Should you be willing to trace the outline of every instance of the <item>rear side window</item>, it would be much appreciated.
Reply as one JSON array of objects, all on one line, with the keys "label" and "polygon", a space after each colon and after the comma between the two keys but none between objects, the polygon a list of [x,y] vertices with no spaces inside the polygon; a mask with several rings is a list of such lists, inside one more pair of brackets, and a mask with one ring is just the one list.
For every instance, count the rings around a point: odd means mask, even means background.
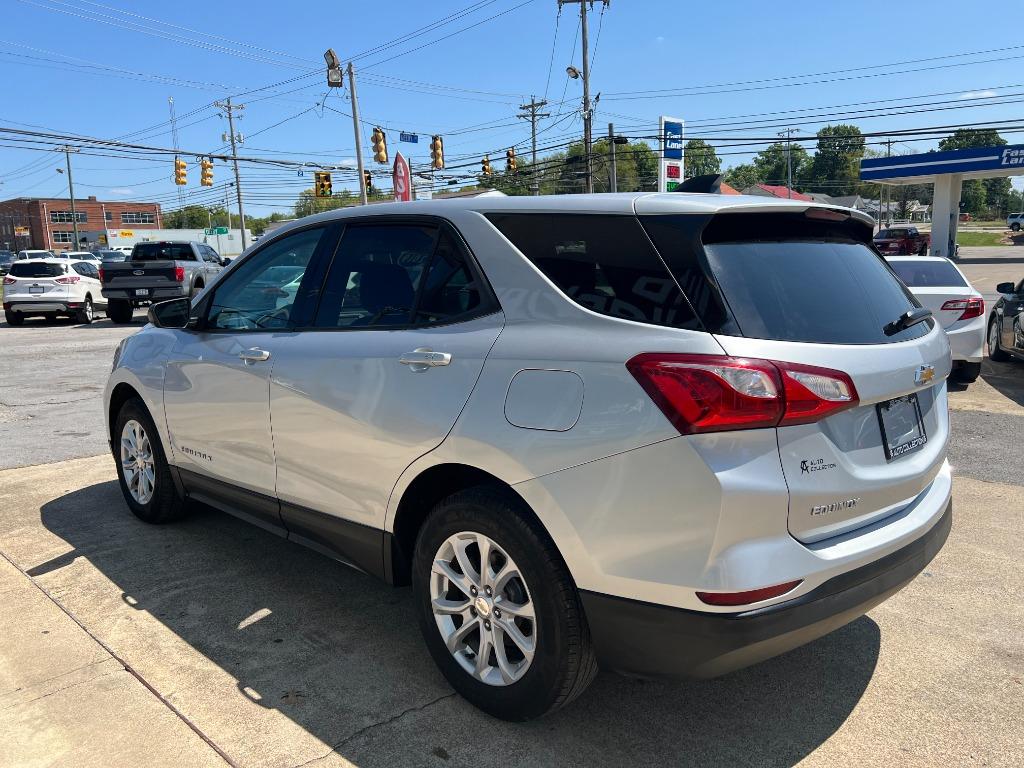
[{"label": "rear side window", "polygon": [[35,278],[42,278],[57,277],[64,274],[65,270],[64,265],[42,262],[16,262],[11,265],[10,275],[14,277]]},{"label": "rear side window", "polygon": [[556,214],[515,214],[493,213],[486,216],[494,226],[564,293],[579,305],[604,315],[656,325],[697,330],[701,326],[672,276],[651,245],[638,221],[631,216]]},{"label": "rear side window", "polygon": [[135,246],[131,255],[131,261],[195,260],[190,244],[184,243],[140,243]]},{"label": "rear side window", "polygon": [[932,258],[928,260],[906,261],[902,260],[889,262],[891,267],[905,284],[910,287],[967,287],[967,283],[954,266],[945,260]]}]

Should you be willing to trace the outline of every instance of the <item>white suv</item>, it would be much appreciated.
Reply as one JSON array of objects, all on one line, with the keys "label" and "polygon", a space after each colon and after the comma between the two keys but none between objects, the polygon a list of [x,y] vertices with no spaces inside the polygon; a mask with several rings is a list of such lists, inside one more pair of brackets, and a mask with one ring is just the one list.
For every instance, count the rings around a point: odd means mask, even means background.
[{"label": "white suv", "polygon": [[942,547],[952,524],[946,381],[951,366],[947,337],[871,247],[872,219],[854,211],[786,200],[694,194],[479,198],[371,206],[313,216],[276,231],[223,271],[193,304],[183,298],[150,307],[151,324],[119,346],[104,397],[112,448],[125,501],[143,521],[166,522],[184,514],[190,500],[211,504],[397,585],[411,583],[427,647],[452,686],[487,713],[512,720],[539,716],[574,699],[601,667],[641,676],[714,676],[763,660],[830,632],[869,610],[908,583]]},{"label": "white suv", "polygon": [[41,316],[51,321],[60,315],[72,317],[81,323],[92,323],[97,309],[106,307],[106,301],[102,296],[97,265],[93,261],[74,260],[57,257],[14,261],[3,281],[3,304],[6,322],[10,325],[21,325],[28,317]]},{"label": "white suv", "polygon": [[1007,222],[1007,227],[1015,232],[1019,231],[1024,225],[1024,212],[1020,213],[1012,213],[1008,215]]}]

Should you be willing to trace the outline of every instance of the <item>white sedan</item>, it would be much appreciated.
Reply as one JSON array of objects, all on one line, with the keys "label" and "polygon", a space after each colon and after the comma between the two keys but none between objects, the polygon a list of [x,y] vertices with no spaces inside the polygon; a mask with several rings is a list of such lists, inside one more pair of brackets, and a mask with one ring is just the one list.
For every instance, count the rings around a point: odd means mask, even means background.
[{"label": "white sedan", "polygon": [[923,306],[931,310],[937,322],[946,331],[952,354],[954,379],[964,383],[975,382],[980,373],[986,333],[984,299],[955,264],[945,258],[908,256],[887,257],[887,261],[899,277]]}]

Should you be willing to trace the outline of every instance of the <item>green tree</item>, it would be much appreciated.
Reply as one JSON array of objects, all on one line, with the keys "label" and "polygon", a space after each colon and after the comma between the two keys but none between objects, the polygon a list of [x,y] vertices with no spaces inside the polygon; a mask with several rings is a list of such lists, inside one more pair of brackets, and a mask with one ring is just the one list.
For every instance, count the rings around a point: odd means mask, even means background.
[{"label": "green tree", "polygon": [[714,148],[703,140],[697,138],[688,140],[684,147],[684,178],[720,173],[721,167],[721,161]]},{"label": "green tree", "polygon": [[[990,178],[980,181],[985,190],[982,196],[973,184],[968,192],[969,182],[965,182],[961,198],[964,210],[978,216],[987,215],[1001,216],[1008,212],[1010,205],[1009,197],[1012,186],[1009,178]],[[982,147],[1003,146],[1009,143],[994,129],[959,129],[950,136],[938,142],[940,151]],[[981,208],[975,208],[981,200]]]},{"label": "green tree", "polygon": [[971,214],[975,217],[982,217],[988,213],[988,209],[987,192],[982,180],[972,179],[963,182],[960,201],[960,206],[961,212],[967,212]]},{"label": "green tree", "polygon": [[314,190],[310,188],[300,192],[294,207],[295,217],[300,218],[322,212],[350,206],[354,204],[354,196],[349,190],[345,189],[328,198],[316,197]]},{"label": "green tree", "polygon": [[792,162],[792,178],[794,187],[800,186],[801,180],[805,178],[811,161],[807,151],[800,145],[792,144],[789,148],[790,157],[787,161],[787,144],[782,142],[770,145],[758,153],[755,157],[753,163],[759,183],[765,183],[773,185],[786,185],[788,176],[788,161]]},{"label": "green tree", "polygon": [[190,229],[205,228],[209,226],[209,209],[199,205],[188,205],[183,208],[165,213],[162,218],[163,226],[168,229]]},{"label": "green tree", "polygon": [[737,190],[741,191],[756,184],[761,183],[758,171],[754,164],[750,163],[746,163],[737,165],[727,169],[724,174],[724,181]]},{"label": "green tree", "polygon": [[852,125],[841,124],[822,128],[817,133],[817,145],[805,188],[838,196],[854,194],[859,184],[859,164],[865,152],[865,140],[859,128]]}]

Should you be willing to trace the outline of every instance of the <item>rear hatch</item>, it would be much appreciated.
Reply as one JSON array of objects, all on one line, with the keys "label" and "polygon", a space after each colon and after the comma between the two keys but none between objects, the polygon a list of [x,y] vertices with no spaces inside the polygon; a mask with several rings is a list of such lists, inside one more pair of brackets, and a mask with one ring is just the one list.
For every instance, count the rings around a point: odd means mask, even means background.
[{"label": "rear hatch", "polygon": [[645,226],[707,326],[729,357],[780,361],[846,373],[857,398],[819,421],[776,428],[781,464],[790,492],[789,531],[799,541],[810,543],[852,530],[905,509],[926,489],[944,464],[948,430],[945,379],[950,369],[950,353],[945,334],[930,319],[887,336],[884,327],[919,304],[869,246],[871,232],[861,221],[835,214],[836,221],[810,219],[803,213],[724,213],[710,218],[699,234],[680,216],[643,217]]},{"label": "rear hatch", "polygon": [[103,288],[132,290],[144,288],[158,288],[163,285],[179,283],[176,261],[195,260],[190,244],[184,243],[153,242],[136,244],[130,258],[123,262],[105,262],[102,267],[103,273],[102,280]]},{"label": "rear hatch", "polygon": [[[981,297],[971,286],[955,266],[946,259],[933,257],[917,259],[894,259],[889,263],[892,268],[917,299],[922,306],[930,309],[941,327],[947,329],[960,320],[968,308],[967,301],[973,299],[980,301]],[[969,314],[976,317],[985,313],[982,305],[980,312],[976,308]]]},{"label": "rear hatch", "polygon": [[22,260],[12,263],[10,272],[4,279],[4,302],[13,302],[38,301],[42,303],[67,301],[69,294],[69,285],[72,280],[67,273],[67,264],[38,261]]}]

